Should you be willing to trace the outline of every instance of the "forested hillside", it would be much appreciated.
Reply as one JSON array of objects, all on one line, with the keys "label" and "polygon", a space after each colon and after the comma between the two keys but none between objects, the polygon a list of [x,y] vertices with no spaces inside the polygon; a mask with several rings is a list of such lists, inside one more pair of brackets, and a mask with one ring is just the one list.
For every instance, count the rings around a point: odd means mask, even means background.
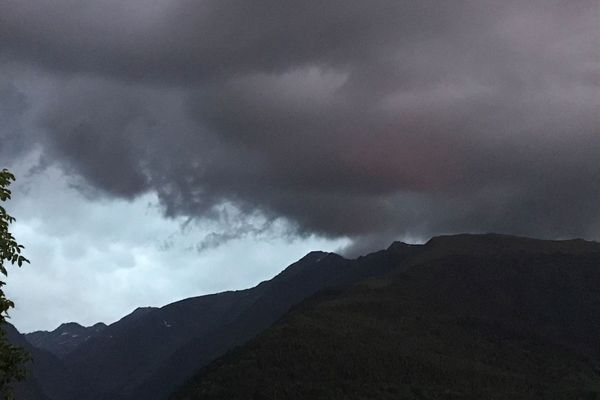
[{"label": "forested hillside", "polygon": [[600,398],[600,255],[597,245],[582,241],[545,242],[496,236],[462,237],[434,239],[412,260],[410,269],[370,280],[347,290],[324,293],[305,302],[251,343],[233,351],[201,371],[187,387],[171,399],[181,400],[210,399],[549,399],[591,399]]}]

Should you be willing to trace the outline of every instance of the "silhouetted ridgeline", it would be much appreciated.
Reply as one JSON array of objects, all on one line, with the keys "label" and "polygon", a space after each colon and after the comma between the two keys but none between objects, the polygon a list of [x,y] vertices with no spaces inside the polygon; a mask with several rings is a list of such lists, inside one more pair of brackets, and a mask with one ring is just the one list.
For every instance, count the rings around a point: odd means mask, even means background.
[{"label": "silhouetted ridgeline", "polygon": [[[140,309],[119,321],[93,334],[76,346],[64,346],[44,345],[50,351],[60,349],[59,358],[51,369],[66,370],[69,384],[55,391],[55,382],[33,374],[33,378],[51,400],[134,399],[165,399],[200,368],[233,347],[243,343],[268,327],[294,305],[324,288],[344,286],[378,274],[384,274],[395,268],[397,262],[412,251],[411,245],[403,248],[375,253],[359,260],[349,260],[332,253],[312,252],[290,266],[274,278],[251,289],[186,299],[158,309],[148,308]],[[56,331],[41,334],[52,344],[51,338],[70,336],[74,326],[69,325],[69,335],[64,335],[64,325]]]},{"label": "silhouetted ridgeline", "polygon": [[[562,399],[595,398],[600,392],[600,244],[579,240],[555,242],[496,235],[461,235],[435,238],[423,246],[395,243],[387,249],[350,261],[332,253],[312,252],[277,276],[251,289],[189,299],[157,309],[143,309],[104,329],[58,358],[50,355],[58,373],[53,376],[37,370],[28,384],[31,399],[67,400],[72,399],[165,399],[188,379],[188,384],[171,397],[175,399],[370,399],[468,399]],[[61,390],[56,383],[66,377],[69,384]]]},{"label": "silhouetted ridgeline", "polygon": [[325,293],[306,301],[257,338],[214,362],[200,372],[173,400],[212,399],[585,399],[600,398],[600,256],[598,244],[581,241],[546,242],[492,235],[435,238],[392,273],[340,292]]}]

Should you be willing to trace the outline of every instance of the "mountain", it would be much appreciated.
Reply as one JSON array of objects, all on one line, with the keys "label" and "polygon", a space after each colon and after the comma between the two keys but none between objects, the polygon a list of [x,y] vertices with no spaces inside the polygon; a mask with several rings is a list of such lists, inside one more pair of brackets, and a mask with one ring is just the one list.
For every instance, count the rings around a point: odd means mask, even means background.
[{"label": "mountain", "polygon": [[566,241],[543,241],[499,235],[460,235],[435,238],[414,250],[389,272],[350,287],[322,292],[295,307],[274,325],[246,344],[231,351],[202,369],[172,400],[220,399],[600,399],[600,244],[580,240]]},{"label": "mountain", "polygon": [[27,341],[24,335],[20,334],[15,327],[10,324],[6,323],[3,328],[7,334],[7,338],[11,343],[24,349],[30,355],[32,360],[27,365],[27,377],[25,381],[18,383],[14,385],[15,398],[21,400],[50,400],[56,398],[64,394],[71,395],[70,389],[71,385],[70,376],[60,359],[51,353],[45,350],[36,348]]},{"label": "mountain", "polygon": [[[387,273],[398,267],[399,262],[417,249],[409,245],[399,245],[352,261],[332,253],[311,252],[275,277],[251,289],[227,292],[187,299],[159,308],[139,309],[117,322],[108,326],[62,354],[61,364],[67,371],[69,382],[62,391],[54,392],[55,384],[51,379],[39,378],[39,384],[50,400],[110,400],[165,399],[199,369],[237,345],[241,345],[271,325],[297,303],[325,288],[342,287],[367,278]],[[72,331],[67,329],[45,338],[60,338],[63,333]],[[44,346],[55,345],[56,341],[48,340]]]},{"label": "mountain", "polygon": [[[400,261],[412,254],[413,246],[403,245],[388,251],[381,251],[356,260],[348,260],[336,254],[319,252],[310,253],[302,259],[289,267],[270,281],[264,282],[252,290],[251,294],[257,297],[246,307],[237,309],[238,314],[225,325],[217,329],[195,337],[177,351],[152,375],[137,388],[132,399],[149,398],[166,398],[173,390],[173,383],[180,385],[202,366],[237,345],[244,343],[271,325],[294,305],[323,289],[341,287],[354,283],[366,278],[384,274],[396,268]],[[154,397],[158,392],[161,397]]]},{"label": "mountain", "polygon": [[[31,379],[19,388],[25,400],[162,400],[187,382],[191,382],[174,398],[249,398],[314,398],[512,398],[507,389],[513,387],[513,399],[530,390],[548,398],[578,398],[572,396],[594,395],[597,385],[600,298],[597,293],[600,244],[581,240],[547,241],[498,235],[459,235],[434,238],[424,245],[392,244],[390,248],[351,260],[333,253],[311,252],[273,278],[250,289],[190,298],[159,308],[140,308],[115,323],[96,330],[66,323],[53,332],[37,333],[26,338],[41,347],[34,347],[16,332],[16,338],[32,349]],[[562,390],[565,396],[549,396]]]},{"label": "mountain", "polygon": [[81,344],[89,340],[104,330],[107,326],[101,322],[89,327],[85,327],[73,322],[62,324],[52,332],[44,331],[38,331],[26,334],[25,335],[26,340],[32,345],[37,348],[46,350],[55,355],[61,358],[70,353]]}]

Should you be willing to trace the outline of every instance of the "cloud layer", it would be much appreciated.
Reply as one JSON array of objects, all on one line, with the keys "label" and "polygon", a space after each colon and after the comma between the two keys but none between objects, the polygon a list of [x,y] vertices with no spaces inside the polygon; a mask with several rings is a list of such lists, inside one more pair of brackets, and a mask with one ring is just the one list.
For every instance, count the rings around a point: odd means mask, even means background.
[{"label": "cloud layer", "polygon": [[[439,233],[494,231],[548,237],[579,236],[600,239],[600,119],[600,51],[599,6],[597,1],[435,1],[431,0],[319,1],[260,0],[251,4],[238,0],[140,0],[80,2],[75,0],[34,1],[24,0],[0,3],[0,117],[2,121],[0,154],[15,157],[34,145],[42,149],[45,165],[56,165],[84,182],[95,195],[131,199],[154,192],[169,216],[222,219],[224,203],[250,221],[287,220],[294,234],[352,238],[357,251],[400,237],[425,238]],[[242,223],[213,242],[262,228]]]}]

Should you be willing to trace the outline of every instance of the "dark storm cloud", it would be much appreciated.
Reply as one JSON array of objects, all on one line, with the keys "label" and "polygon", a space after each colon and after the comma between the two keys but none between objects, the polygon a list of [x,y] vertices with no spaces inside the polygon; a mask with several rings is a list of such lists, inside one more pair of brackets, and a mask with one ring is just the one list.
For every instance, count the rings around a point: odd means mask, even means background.
[{"label": "dark storm cloud", "polygon": [[417,2],[401,2],[390,0],[378,0],[371,2],[333,0],[325,2],[314,0],[300,2],[265,0],[249,4],[236,0],[217,1],[175,0],[129,1],[105,0],[82,3],[76,0],[26,0],[2,5],[0,20],[0,35],[5,56],[42,63],[61,72],[90,71],[128,78],[183,82],[255,71],[284,71],[288,68],[315,63],[345,64],[415,38],[424,39],[443,32],[462,11],[457,5],[441,5],[432,0]]},{"label": "dark storm cloud", "polygon": [[0,131],[0,158],[5,159],[11,159],[20,155],[25,151],[27,146],[26,139],[20,132],[22,129],[20,122],[29,107],[25,94],[21,92],[10,82],[0,79],[0,121],[2,121],[2,128]]},{"label": "dark storm cloud", "polygon": [[[361,247],[402,236],[416,238],[457,231],[495,231],[551,237],[574,236],[600,238],[600,118],[600,49],[599,6],[597,1],[326,1],[158,1],[102,1],[82,3],[74,0],[34,1],[22,0],[0,4],[0,59],[6,65],[28,65],[52,82],[35,120],[42,132],[37,139],[48,156],[105,193],[130,198],[149,190],[156,190],[169,215],[216,216],[222,203],[233,204],[249,217],[260,213],[267,222],[284,216],[300,233],[353,237]],[[210,238],[227,240],[233,234],[229,232]]]}]

